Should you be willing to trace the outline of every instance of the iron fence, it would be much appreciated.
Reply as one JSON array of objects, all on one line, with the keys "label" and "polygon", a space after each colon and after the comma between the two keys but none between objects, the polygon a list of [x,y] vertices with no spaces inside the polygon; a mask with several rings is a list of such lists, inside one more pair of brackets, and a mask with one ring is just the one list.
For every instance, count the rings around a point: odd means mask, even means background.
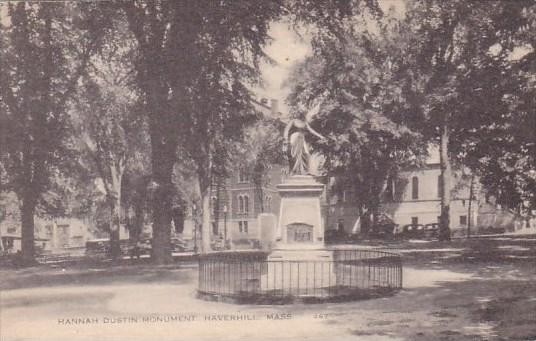
[{"label": "iron fence", "polygon": [[276,260],[268,259],[268,254],[263,252],[222,252],[199,256],[198,294],[201,298],[214,299],[224,299],[229,298],[233,301],[259,303],[284,303],[293,301],[344,300],[356,299],[393,293],[402,288],[402,262],[400,256],[390,252],[371,250],[334,250],[331,260]]}]

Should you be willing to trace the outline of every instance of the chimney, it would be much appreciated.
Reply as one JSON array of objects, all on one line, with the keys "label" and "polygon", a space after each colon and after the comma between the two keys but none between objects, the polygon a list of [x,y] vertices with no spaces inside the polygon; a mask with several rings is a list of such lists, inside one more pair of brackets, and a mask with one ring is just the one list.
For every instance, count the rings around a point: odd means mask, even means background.
[{"label": "chimney", "polygon": [[276,99],[271,99],[271,107],[270,105],[272,115],[277,116],[279,112],[278,105],[278,100]]}]

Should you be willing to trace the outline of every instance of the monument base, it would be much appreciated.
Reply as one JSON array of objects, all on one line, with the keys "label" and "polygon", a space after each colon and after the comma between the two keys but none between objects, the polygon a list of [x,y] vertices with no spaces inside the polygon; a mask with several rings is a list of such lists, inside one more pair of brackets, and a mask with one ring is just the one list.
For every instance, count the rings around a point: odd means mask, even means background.
[{"label": "monument base", "polygon": [[320,248],[316,245],[312,244],[313,245],[302,245],[298,248],[294,247],[282,245],[278,245],[268,256],[268,261],[333,261],[333,252],[324,248]]},{"label": "monument base", "polygon": [[318,295],[318,291],[335,285],[336,279],[333,258],[333,252],[324,248],[308,249],[302,249],[279,248],[272,251],[268,258],[266,271],[261,276],[261,289],[264,291],[280,291],[284,294],[289,294],[301,296],[309,296]]}]

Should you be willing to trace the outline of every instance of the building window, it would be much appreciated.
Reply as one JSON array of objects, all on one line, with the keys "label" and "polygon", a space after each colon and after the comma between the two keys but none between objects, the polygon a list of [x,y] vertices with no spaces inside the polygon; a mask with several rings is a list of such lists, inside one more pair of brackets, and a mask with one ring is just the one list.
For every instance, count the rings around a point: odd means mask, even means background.
[{"label": "building window", "polygon": [[[52,240],[53,232],[53,225],[46,225],[45,228],[46,238],[50,240],[51,238]],[[9,233],[9,230],[8,231]]]},{"label": "building window", "polygon": [[412,178],[412,199],[418,199],[419,197],[419,183],[418,176],[417,178],[416,176]]},{"label": "building window", "polygon": [[396,201],[401,198],[404,191],[405,183],[400,179],[395,179],[397,180],[393,180],[393,200]]},{"label": "building window", "polygon": [[418,223],[418,217],[411,217],[411,224],[413,225],[417,225]]},{"label": "building window", "polygon": [[337,230],[343,232],[344,230],[344,219],[339,219],[338,222],[337,226]]},{"label": "building window", "polygon": [[69,246],[70,234],[70,226],[66,224],[64,225],[57,225],[58,236],[57,237],[58,242],[58,246],[63,247],[67,247]]},{"label": "building window", "polygon": [[459,217],[460,225],[465,225],[463,226],[467,225],[467,217],[466,215],[462,215]]},{"label": "building window", "polygon": [[212,222],[212,231],[214,235],[217,235],[218,233],[218,227],[216,223],[217,222]]},{"label": "building window", "polygon": [[213,196],[211,199],[212,212],[213,216],[216,216],[218,212],[217,208],[218,204],[217,197]]},{"label": "building window", "polygon": [[241,213],[244,211],[244,200],[243,196],[239,195],[241,196],[238,196],[238,204],[239,202],[238,208],[238,212]]},{"label": "building window", "polygon": [[442,196],[442,188],[443,190],[442,183],[442,178],[440,174],[437,178],[437,194],[438,198],[441,198]]},{"label": "building window", "polygon": [[250,181],[249,176],[249,175],[248,171],[244,169],[240,169],[239,172],[239,183],[246,183]]},{"label": "building window", "polygon": [[339,203],[343,203],[347,201],[349,193],[348,194],[346,190],[339,190],[337,194],[337,202]]},{"label": "building window", "polygon": [[238,208],[238,212],[241,213],[248,213],[249,211],[249,196],[247,195],[239,195],[238,198],[238,204],[239,202]]},{"label": "building window", "polygon": [[265,198],[264,207],[265,211],[271,211],[272,209],[272,197],[270,196],[266,196]]},{"label": "building window", "polygon": [[239,228],[239,232],[242,233],[248,233],[248,221],[239,221],[238,224]]}]

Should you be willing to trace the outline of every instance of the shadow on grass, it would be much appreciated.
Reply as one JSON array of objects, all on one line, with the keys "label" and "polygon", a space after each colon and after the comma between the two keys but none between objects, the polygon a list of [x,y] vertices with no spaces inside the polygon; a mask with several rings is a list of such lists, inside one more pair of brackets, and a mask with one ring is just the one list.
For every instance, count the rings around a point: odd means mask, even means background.
[{"label": "shadow on grass", "polygon": [[0,284],[0,290],[7,290],[29,288],[63,286],[68,285],[79,286],[123,284],[136,284],[157,283],[162,284],[166,283],[179,284],[182,282],[189,282],[193,280],[195,274],[191,271],[184,271],[192,265],[186,264],[176,264],[164,266],[158,266],[146,264],[139,264],[137,265],[124,265],[92,267],[78,266],[63,268],[52,268],[48,266],[41,266],[15,271],[5,271],[1,274],[3,278]]},{"label": "shadow on grass", "polygon": [[[390,305],[396,310],[406,310],[410,317],[412,312],[424,309],[432,311],[428,314],[435,318],[437,324],[419,331],[423,339],[446,340],[536,340],[536,283],[532,280],[472,279],[467,281],[438,283],[437,287],[407,289],[406,292],[414,298],[402,306]],[[411,339],[417,339],[418,334],[414,334]]]},{"label": "shadow on grass", "polygon": [[5,298],[2,301],[2,307],[6,309],[11,308],[30,307],[34,308],[38,306],[51,305],[55,305],[65,312],[70,310],[79,311],[82,306],[86,312],[88,307],[93,307],[100,313],[102,313],[105,306],[115,295],[115,294],[108,292],[103,292],[99,293],[50,293],[43,296],[35,297],[27,297]]}]

